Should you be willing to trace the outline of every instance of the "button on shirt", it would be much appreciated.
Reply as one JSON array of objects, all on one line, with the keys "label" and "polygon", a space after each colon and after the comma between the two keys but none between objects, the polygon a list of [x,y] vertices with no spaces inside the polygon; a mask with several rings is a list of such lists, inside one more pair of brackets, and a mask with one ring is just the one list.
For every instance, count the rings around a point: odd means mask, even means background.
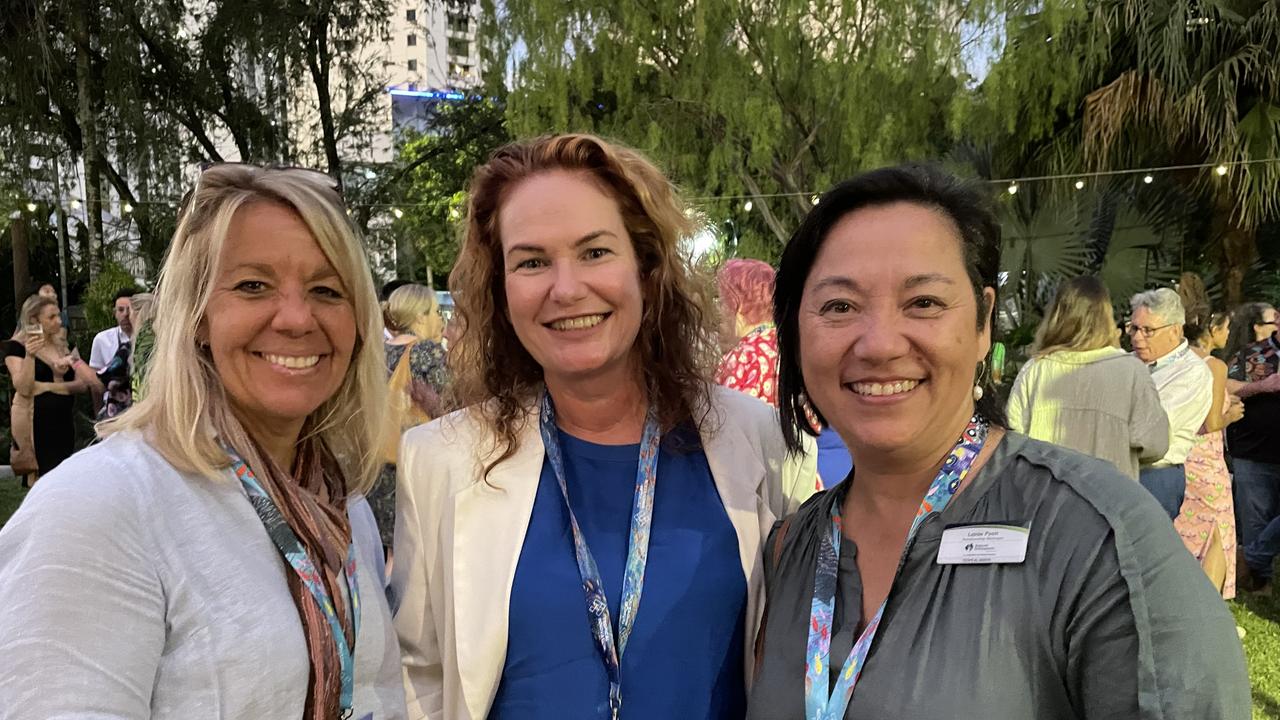
[{"label": "button on shirt", "polygon": [[1168,452],[1159,460],[1153,463],[1151,467],[1166,467],[1183,464],[1194,444],[1212,405],[1213,393],[1213,378],[1207,364],[1189,348],[1188,342],[1184,340],[1175,350],[1149,364],[1152,378],[1169,421],[1170,442]]}]

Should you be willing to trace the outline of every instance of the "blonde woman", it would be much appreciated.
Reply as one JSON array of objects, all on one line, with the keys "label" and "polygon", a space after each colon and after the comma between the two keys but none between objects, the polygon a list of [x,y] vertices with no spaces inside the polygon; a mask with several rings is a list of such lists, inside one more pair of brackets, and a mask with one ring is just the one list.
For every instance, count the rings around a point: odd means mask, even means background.
[{"label": "blonde woman", "polygon": [[74,348],[68,347],[57,302],[43,295],[32,295],[24,303],[20,313],[20,325],[14,339],[4,342],[5,364],[15,387],[14,411],[10,416],[16,419],[14,437],[17,442],[30,442],[34,451],[37,473],[42,474],[50,472],[69,457],[75,449],[74,395],[82,393],[101,394],[102,386]]},{"label": "blonde woman", "polygon": [[1163,457],[1169,447],[1169,424],[1147,367],[1116,346],[1117,338],[1110,294],[1097,277],[1080,277],[1063,281],[1036,334],[1032,359],[1022,368],[1011,389],[1007,409],[1010,430],[1110,461],[1122,472],[1136,480],[1141,462],[1150,462]]},{"label": "blonde woman", "polygon": [[102,440],[45,477],[0,534],[0,657],[19,672],[0,673],[0,718],[93,717],[199,720],[277,718],[401,718],[405,709],[390,615],[383,598],[380,543],[370,510],[359,494],[373,482],[385,392],[380,316],[364,254],[337,191],[322,173],[216,164],[201,175],[182,212],[156,291],[164,310],[156,319],[156,345],[148,372],[148,395],[127,412],[98,426]]},{"label": "blonde woman", "polygon": [[783,466],[783,439],[768,405],[710,383],[716,349],[707,308],[678,247],[691,228],[673,186],[640,154],[588,135],[558,135],[501,148],[472,178],[466,240],[450,280],[463,330],[449,357],[461,411],[406,433],[400,458],[393,591],[401,600],[396,622],[402,646],[410,717],[437,720],[603,718],[741,719],[762,599],[761,564],[765,533],[814,489],[814,463]]},{"label": "blonde woman", "polygon": [[[397,411],[397,426],[391,429],[394,438],[387,448],[387,463],[370,493],[369,498],[389,560],[393,536],[395,512],[395,457],[400,432],[411,426],[441,416],[448,383],[445,352],[442,343],[444,320],[434,291],[422,285],[408,284],[395,289],[383,304],[384,326],[391,335],[385,345],[387,368],[391,381],[389,402]],[[404,369],[396,374],[403,363]]]}]

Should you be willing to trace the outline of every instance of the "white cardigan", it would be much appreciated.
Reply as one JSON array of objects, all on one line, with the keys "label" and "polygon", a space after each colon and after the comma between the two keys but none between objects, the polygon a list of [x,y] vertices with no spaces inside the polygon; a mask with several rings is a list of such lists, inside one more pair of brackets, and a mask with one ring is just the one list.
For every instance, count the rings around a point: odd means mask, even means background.
[{"label": "white cardigan", "polygon": [[[410,719],[481,720],[487,716],[496,693],[506,657],[511,590],[545,457],[535,409],[531,409],[521,430],[519,450],[482,479],[484,451],[491,447],[491,436],[472,411],[462,411],[409,431],[403,439],[399,466],[393,590],[399,600],[395,623],[401,646]],[[703,448],[723,505],[736,532],[744,575],[748,581],[744,668],[749,683],[754,660],[751,653],[763,606],[762,547],[773,525],[815,491],[816,452],[785,463],[786,454],[775,410],[758,400],[717,386],[711,390],[712,413],[703,440]]]}]

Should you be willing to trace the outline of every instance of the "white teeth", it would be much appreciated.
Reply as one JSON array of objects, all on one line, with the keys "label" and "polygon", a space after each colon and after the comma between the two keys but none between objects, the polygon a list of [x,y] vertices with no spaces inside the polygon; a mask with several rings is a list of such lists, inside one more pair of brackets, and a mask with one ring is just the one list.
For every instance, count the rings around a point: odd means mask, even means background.
[{"label": "white teeth", "polygon": [[886,396],[900,394],[913,390],[919,383],[919,381],[911,380],[907,380],[890,383],[853,383],[851,386],[856,394],[871,396]]},{"label": "white teeth", "polygon": [[597,314],[559,320],[551,323],[551,327],[556,330],[566,330],[585,329],[596,326],[605,319],[605,314]]},{"label": "white teeth", "polygon": [[263,357],[270,363],[290,369],[306,369],[315,366],[320,361],[320,356],[316,355],[310,356],[282,356],[278,355],[264,354]]}]

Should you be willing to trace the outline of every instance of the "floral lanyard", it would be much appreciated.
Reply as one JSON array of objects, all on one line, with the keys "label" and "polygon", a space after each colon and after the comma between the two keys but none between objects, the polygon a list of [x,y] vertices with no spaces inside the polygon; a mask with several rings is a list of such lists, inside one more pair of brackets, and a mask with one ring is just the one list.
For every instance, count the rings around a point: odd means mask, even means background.
[{"label": "floral lanyard", "polygon": [[332,601],[312,560],[250,468],[235,452],[228,450],[234,472],[243,485],[254,508],[273,542],[308,590],[328,621],[337,647],[341,671],[341,718],[350,718],[353,709],[354,665],[353,649],[359,629],[360,617],[360,604],[357,580],[355,538],[349,546],[345,572],[349,595],[349,610],[352,623],[352,641],[349,645]]},{"label": "floral lanyard", "polygon": [[[834,689],[829,693],[829,659],[842,530],[841,503],[835,502],[831,510],[831,533],[822,538],[816,570],[806,653],[805,692],[806,720],[841,720],[844,716],[884,613],[888,598],[880,606],[857,640],[841,670]],[[966,476],[986,440],[988,425],[975,414],[970,421],[930,486],[913,520],[903,551],[903,559],[924,519],[931,514],[943,511]]]},{"label": "floral lanyard", "polygon": [[625,650],[637,613],[643,587],[653,513],[658,453],[661,436],[653,408],[648,412],[642,438],[630,529],[630,536],[623,585],[617,638],[615,640],[606,596],[596,562],[590,552],[569,502],[563,461],[555,418],[555,409],[549,394],[544,392],[541,404],[540,430],[547,458],[556,476],[570,521],[576,559],[583,586],[589,623],[609,679],[612,719],[617,720],[621,706],[620,660]]}]

